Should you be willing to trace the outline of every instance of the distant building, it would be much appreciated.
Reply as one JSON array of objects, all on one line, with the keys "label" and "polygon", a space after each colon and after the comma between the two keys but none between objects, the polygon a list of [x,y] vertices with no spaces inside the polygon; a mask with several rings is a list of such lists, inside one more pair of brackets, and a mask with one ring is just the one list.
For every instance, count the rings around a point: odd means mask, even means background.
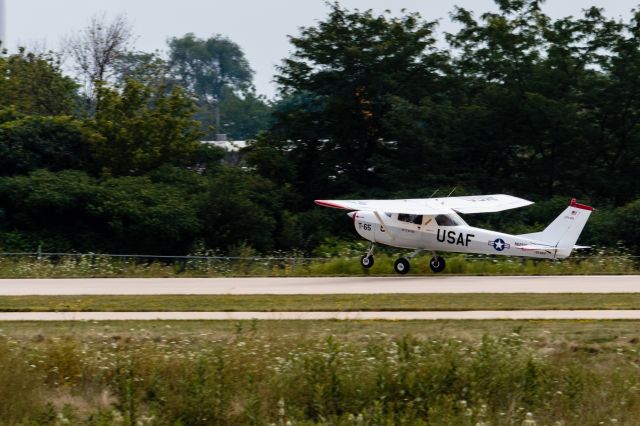
[{"label": "distant building", "polygon": [[237,152],[241,149],[245,148],[247,145],[247,141],[235,141],[219,140],[214,141],[202,141],[203,144],[208,144],[216,146],[225,150],[229,152]]},{"label": "distant building", "polygon": [[214,146],[223,149],[226,153],[225,157],[222,162],[232,165],[238,165],[240,162],[240,156],[239,151],[244,148],[248,145],[248,141],[237,141],[219,140],[214,141],[201,141],[201,143]]}]

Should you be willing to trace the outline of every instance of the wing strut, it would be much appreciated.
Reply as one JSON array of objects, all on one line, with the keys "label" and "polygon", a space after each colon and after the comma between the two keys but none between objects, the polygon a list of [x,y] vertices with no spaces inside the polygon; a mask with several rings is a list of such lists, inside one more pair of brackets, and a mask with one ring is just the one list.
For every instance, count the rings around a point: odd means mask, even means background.
[{"label": "wing strut", "polygon": [[377,211],[373,211],[374,214],[379,221],[380,223],[389,234],[392,240],[395,241],[396,239],[394,234],[391,230],[386,224],[383,220],[380,214]]}]

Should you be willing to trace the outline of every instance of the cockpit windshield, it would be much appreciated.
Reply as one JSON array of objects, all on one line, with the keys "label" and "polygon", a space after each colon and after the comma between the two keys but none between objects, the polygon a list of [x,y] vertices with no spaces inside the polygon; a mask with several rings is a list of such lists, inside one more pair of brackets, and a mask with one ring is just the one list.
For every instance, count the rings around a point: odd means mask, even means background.
[{"label": "cockpit windshield", "polygon": [[439,215],[435,217],[436,223],[440,226],[455,226],[459,225],[459,223],[451,217],[447,215]]}]

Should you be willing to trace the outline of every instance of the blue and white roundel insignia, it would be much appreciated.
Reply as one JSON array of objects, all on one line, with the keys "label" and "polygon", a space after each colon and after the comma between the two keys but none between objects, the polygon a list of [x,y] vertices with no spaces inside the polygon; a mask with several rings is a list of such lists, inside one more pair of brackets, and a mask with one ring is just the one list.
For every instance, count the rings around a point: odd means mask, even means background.
[{"label": "blue and white roundel insignia", "polygon": [[510,244],[504,243],[506,242],[502,239],[498,238],[498,239],[489,242],[488,244],[492,246],[495,250],[500,252],[507,248],[510,248]]}]

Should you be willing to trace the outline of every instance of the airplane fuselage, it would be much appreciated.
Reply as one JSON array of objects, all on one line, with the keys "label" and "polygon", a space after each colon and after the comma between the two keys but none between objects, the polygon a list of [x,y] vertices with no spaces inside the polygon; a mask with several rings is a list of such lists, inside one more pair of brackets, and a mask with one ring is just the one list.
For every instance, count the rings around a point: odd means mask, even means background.
[{"label": "airplane fuselage", "polygon": [[538,246],[545,243],[518,236],[469,226],[459,215],[454,214],[435,216],[391,214],[381,214],[365,211],[351,212],[355,228],[359,235],[373,243],[408,249],[442,252],[455,252],[500,255],[519,256],[551,259],[568,257],[572,249],[561,249],[550,246],[548,250],[543,248],[532,250],[526,247],[534,245]]}]

